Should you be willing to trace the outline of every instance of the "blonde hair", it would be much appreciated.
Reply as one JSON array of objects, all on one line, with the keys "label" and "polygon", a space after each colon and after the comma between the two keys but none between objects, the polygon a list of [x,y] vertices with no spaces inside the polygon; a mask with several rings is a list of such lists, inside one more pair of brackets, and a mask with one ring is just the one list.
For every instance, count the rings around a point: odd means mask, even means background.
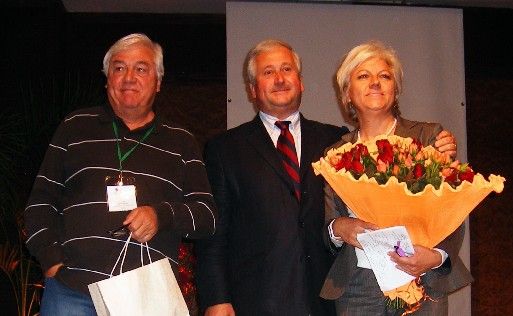
[{"label": "blonde hair", "polygon": [[379,58],[385,61],[392,70],[394,75],[395,91],[395,104],[392,110],[395,117],[400,115],[398,104],[398,100],[399,96],[402,92],[402,84],[403,72],[401,64],[398,59],[395,51],[391,48],[378,41],[371,41],[355,47],[348,52],[342,59],[342,63],[338,69],[336,76],[342,103],[350,116],[353,120],[357,121],[356,113],[352,104],[349,103],[347,99],[346,92],[349,87],[352,72],[360,65],[367,60],[373,58]]}]

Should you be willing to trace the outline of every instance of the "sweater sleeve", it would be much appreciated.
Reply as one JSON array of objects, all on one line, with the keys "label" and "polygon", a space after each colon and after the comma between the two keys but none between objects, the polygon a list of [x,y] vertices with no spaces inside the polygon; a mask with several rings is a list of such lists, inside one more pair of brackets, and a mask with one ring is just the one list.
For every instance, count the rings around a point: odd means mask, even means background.
[{"label": "sweater sleeve", "polygon": [[61,225],[63,209],[62,211],[61,201],[65,186],[64,175],[64,171],[62,167],[62,162],[65,158],[67,150],[67,141],[66,139],[67,131],[66,123],[61,123],[56,132],[48,148],[39,171],[35,179],[31,193],[24,214],[25,226],[27,237],[26,243],[29,250],[39,261],[44,271],[56,264],[64,262],[65,256],[61,246],[60,236],[59,232]]},{"label": "sweater sleeve", "polygon": [[[217,211],[207,176],[205,166],[195,139],[191,134],[186,135],[182,148],[182,157],[184,165],[184,182],[182,185],[182,200],[164,201],[152,205],[157,212],[160,226],[169,227],[178,234],[184,237],[193,239],[211,236],[216,231]],[[171,211],[172,216],[168,216]]]}]

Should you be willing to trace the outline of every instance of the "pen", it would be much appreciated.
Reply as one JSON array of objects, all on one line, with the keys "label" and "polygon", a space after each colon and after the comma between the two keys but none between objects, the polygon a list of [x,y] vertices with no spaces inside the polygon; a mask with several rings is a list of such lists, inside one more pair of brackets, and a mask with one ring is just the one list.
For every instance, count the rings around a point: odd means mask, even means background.
[{"label": "pen", "polygon": [[398,240],[397,245],[394,246],[394,249],[396,253],[397,254],[401,257],[409,257],[413,256],[413,254],[405,252],[400,246],[400,240],[399,242]]}]

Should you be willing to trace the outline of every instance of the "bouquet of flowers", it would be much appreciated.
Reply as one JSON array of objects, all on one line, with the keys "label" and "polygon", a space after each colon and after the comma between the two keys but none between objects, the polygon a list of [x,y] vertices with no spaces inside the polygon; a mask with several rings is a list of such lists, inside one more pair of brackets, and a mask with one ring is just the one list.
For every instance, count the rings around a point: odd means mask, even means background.
[{"label": "bouquet of flowers", "polygon": [[[375,224],[382,228],[401,225],[406,227],[413,243],[431,248],[435,246],[458,228],[473,209],[492,191],[499,193],[503,191],[505,178],[495,175],[490,175],[488,181],[479,173],[475,173],[467,163],[463,164],[436,150],[431,146],[423,147],[418,140],[393,136],[380,136],[370,141],[345,144],[339,148],[331,149],[326,156],[312,164],[316,175],[321,174],[337,194],[358,218]],[[410,284],[406,284],[402,287],[384,294],[392,300],[398,297],[404,300],[410,307],[420,302],[419,293],[423,293],[420,287]]]}]

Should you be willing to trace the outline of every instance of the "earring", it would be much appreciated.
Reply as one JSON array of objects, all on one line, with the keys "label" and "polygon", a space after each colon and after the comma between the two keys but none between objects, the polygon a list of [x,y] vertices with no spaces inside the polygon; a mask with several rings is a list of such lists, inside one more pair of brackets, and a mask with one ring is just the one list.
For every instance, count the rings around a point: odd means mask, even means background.
[{"label": "earring", "polygon": [[401,115],[401,113],[399,109],[399,103],[397,99],[396,99],[394,104],[392,108],[392,112],[396,117]]}]

